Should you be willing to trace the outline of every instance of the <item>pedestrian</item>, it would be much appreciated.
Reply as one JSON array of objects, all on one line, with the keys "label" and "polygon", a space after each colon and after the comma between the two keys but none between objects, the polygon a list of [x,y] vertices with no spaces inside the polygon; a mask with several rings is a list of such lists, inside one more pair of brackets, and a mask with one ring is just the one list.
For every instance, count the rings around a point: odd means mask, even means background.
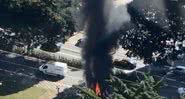
[{"label": "pedestrian", "polygon": [[60,90],[59,86],[56,86],[57,92],[58,96],[60,91]]}]

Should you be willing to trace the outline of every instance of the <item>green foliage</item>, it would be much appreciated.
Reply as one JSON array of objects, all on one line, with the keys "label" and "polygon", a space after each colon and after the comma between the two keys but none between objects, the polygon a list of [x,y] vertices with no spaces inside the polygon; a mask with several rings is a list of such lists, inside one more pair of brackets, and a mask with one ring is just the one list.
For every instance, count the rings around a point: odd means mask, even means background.
[{"label": "green foliage", "polygon": [[136,82],[129,81],[127,80],[121,79],[115,76],[113,76],[111,80],[110,81],[110,82],[112,86],[114,91],[113,95],[114,99],[159,99],[163,98],[158,94],[159,92],[160,84],[157,80],[156,82],[153,77],[146,74],[144,74],[144,79]]},{"label": "green foliage", "polygon": [[74,31],[75,31],[74,22],[72,16],[72,8],[73,10],[72,1],[70,0],[7,0],[3,1],[1,0],[0,3],[1,8],[0,9],[0,27],[5,29],[9,29],[11,32],[15,32],[16,34],[13,38],[15,39],[14,42],[23,42],[30,47],[27,48],[35,47],[42,44],[47,42],[48,43],[52,42],[52,44],[54,44],[58,41],[60,41],[64,42],[67,38],[67,37],[71,36]]},{"label": "green foliage", "polygon": [[75,24],[75,30],[78,31],[83,31],[84,27],[83,27],[85,24],[84,25],[85,21],[84,23],[85,19],[84,21],[84,15],[82,14],[83,12],[82,2],[81,1],[83,0],[73,0],[72,3],[73,1],[72,5],[73,5],[72,9],[73,7],[72,11],[73,15],[73,18],[75,21],[74,20]]},{"label": "green foliage", "polygon": [[47,60],[51,61],[51,60],[55,61],[59,61],[64,62],[68,64],[70,66],[78,68],[82,68],[82,66],[81,59],[73,58],[70,57],[64,54],[54,53],[43,51],[38,49],[34,49],[36,50],[33,50],[32,56],[35,57],[36,57],[40,59]]},{"label": "green foliage", "polygon": [[[159,93],[159,89],[161,85],[161,81],[159,82],[155,80],[154,79],[153,77],[148,74],[143,74],[144,78],[143,80],[139,80],[136,82],[130,81],[123,79],[121,79],[115,76],[111,76],[111,79],[108,81],[113,90],[113,93],[110,95],[111,99],[162,99],[162,97],[157,93]],[[77,99],[99,99],[99,97],[97,97],[93,91],[86,88],[84,87],[74,86],[71,88],[67,89],[62,93],[61,93],[54,99],[73,99],[74,97]],[[77,96],[78,98],[76,98]]]},{"label": "green foliage", "polygon": [[[120,44],[121,44],[124,49],[128,49],[130,51],[126,54],[129,56],[133,56],[132,55],[136,56],[140,56],[140,57],[145,59],[145,62],[149,63],[152,62],[152,53],[158,53],[159,55],[158,59],[167,59],[167,57],[170,57],[174,55],[178,55],[176,53],[184,51],[182,49],[182,45],[179,45],[180,50],[179,51],[175,50],[175,42],[178,41],[182,42],[185,38],[185,28],[184,30],[185,23],[184,25],[185,18],[181,12],[185,11],[183,7],[185,3],[183,0],[178,0],[174,1],[170,0],[163,0],[163,4],[159,5],[155,4],[161,1],[159,0],[133,0],[133,1],[128,7],[128,12],[130,13],[132,22],[129,24],[123,26],[126,27],[128,25],[129,29],[128,29],[121,31],[122,36]],[[171,45],[167,45],[166,40],[170,40],[171,38],[174,41]],[[175,59],[177,58],[172,58]]]},{"label": "green foliage", "polygon": [[44,50],[45,51],[52,52],[56,52],[60,50],[60,48],[59,47],[55,45],[56,44],[52,42],[48,42],[43,44],[42,45],[40,49]]}]

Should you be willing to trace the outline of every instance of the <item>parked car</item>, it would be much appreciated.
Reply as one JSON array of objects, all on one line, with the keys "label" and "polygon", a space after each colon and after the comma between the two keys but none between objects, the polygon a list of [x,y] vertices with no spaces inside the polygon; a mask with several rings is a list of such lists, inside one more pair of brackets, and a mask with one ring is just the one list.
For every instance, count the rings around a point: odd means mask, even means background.
[{"label": "parked car", "polygon": [[49,62],[45,64],[44,64],[39,67],[39,71],[43,72],[45,74],[52,75],[56,76],[63,77],[67,74],[67,64],[66,63],[58,62]]},{"label": "parked car", "polygon": [[120,60],[114,60],[113,65],[118,68],[122,69],[131,70],[136,68],[136,65],[127,60],[123,60],[125,59],[118,61]]},{"label": "parked car", "polygon": [[180,75],[185,74],[185,66],[179,66],[181,65],[177,66],[174,68],[173,69],[174,74],[179,74]]},{"label": "parked car", "polygon": [[178,92],[180,96],[185,96],[185,88],[184,87],[180,87],[179,89],[178,87]]}]

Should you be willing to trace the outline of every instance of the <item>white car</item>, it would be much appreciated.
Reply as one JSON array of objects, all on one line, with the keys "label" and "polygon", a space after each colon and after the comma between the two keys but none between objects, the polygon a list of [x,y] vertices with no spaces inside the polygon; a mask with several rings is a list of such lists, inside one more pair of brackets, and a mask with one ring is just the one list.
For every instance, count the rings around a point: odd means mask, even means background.
[{"label": "white car", "polygon": [[180,95],[181,96],[185,96],[185,88],[184,87],[180,87],[179,89],[178,87],[178,92]]},{"label": "white car", "polygon": [[56,76],[63,77],[67,74],[67,68],[68,70],[67,65],[66,63],[58,62],[49,62],[45,64],[44,64],[39,67],[39,71],[43,72],[45,74],[52,75]]}]

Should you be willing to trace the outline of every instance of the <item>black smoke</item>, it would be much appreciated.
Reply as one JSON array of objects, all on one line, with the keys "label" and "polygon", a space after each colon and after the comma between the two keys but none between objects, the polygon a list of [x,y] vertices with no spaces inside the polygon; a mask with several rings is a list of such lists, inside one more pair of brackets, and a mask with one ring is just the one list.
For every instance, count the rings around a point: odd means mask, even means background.
[{"label": "black smoke", "polygon": [[109,9],[111,9],[112,0],[83,0],[83,10],[85,15],[86,27],[86,40],[83,50],[83,55],[85,72],[84,72],[86,80],[87,86],[88,87],[94,89],[97,82],[100,86],[101,94],[103,97],[108,95],[111,91],[110,87],[106,81],[106,79],[109,79],[113,66],[112,65],[112,58],[111,51],[115,48],[117,47],[117,40],[120,34],[116,33],[112,33],[116,31],[111,31],[115,29],[113,29],[107,28],[107,26],[111,26],[112,25],[107,25],[110,23],[111,13],[109,13]]},{"label": "black smoke", "polygon": [[106,20],[104,16],[104,8],[105,0],[83,0],[85,16],[86,24],[86,41],[83,50],[83,55],[85,72],[85,76],[88,88],[95,88],[95,84],[98,83],[99,83],[102,94],[103,96],[108,89],[108,85],[105,80],[108,79],[112,68],[112,57],[110,54],[110,52],[114,44],[110,44],[113,43],[110,39],[111,36],[107,36],[106,33]]}]

